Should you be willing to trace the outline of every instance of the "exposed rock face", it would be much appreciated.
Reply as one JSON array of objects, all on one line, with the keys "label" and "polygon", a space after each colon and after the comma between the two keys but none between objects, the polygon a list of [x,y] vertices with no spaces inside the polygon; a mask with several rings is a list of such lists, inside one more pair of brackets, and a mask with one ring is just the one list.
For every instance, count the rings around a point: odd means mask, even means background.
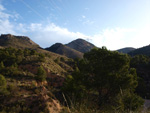
[{"label": "exposed rock face", "polygon": [[84,53],[88,52],[93,48],[96,46],[82,39],[79,39],[75,40],[65,45],[71,48],[81,52]]},{"label": "exposed rock face", "polygon": [[4,47],[8,47],[23,48],[33,48],[34,49],[39,47],[39,45],[35,43],[29,38],[25,36],[16,36],[9,34],[2,34],[0,37],[0,46]]},{"label": "exposed rock face", "polygon": [[70,58],[82,58],[83,57],[83,53],[82,53],[67,46],[60,43],[57,43],[48,48],[46,48],[46,50],[57,53],[61,55],[64,55]]}]

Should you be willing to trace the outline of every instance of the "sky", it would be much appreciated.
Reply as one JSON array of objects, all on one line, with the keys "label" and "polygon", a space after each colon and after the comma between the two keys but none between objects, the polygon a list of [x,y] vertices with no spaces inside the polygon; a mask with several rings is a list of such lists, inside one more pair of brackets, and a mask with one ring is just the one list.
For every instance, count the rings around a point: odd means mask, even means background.
[{"label": "sky", "polygon": [[64,44],[68,43],[73,40],[80,38],[84,39],[94,44],[98,47],[106,46],[110,50],[115,50],[126,47],[132,47],[137,48],[145,46],[150,44],[150,0],[0,0],[0,34],[11,34],[15,35],[28,36],[32,40],[44,48],[49,47],[53,44],[59,42]]}]

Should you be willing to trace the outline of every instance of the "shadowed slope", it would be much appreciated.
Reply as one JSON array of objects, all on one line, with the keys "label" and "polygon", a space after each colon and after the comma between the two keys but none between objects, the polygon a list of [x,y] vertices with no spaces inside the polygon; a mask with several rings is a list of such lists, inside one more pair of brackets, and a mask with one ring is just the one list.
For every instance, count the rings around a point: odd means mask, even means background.
[{"label": "shadowed slope", "polygon": [[80,52],[75,50],[60,43],[57,43],[48,48],[46,48],[46,50],[57,53],[61,55],[68,56],[66,57],[73,58],[82,58],[83,57],[83,53]]}]

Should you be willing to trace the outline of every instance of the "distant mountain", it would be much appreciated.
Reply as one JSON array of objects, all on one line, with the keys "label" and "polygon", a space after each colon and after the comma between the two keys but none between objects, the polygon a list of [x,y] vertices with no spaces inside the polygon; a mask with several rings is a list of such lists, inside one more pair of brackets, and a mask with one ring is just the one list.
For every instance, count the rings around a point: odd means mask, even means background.
[{"label": "distant mountain", "polygon": [[128,54],[132,56],[138,55],[142,54],[140,55],[145,55],[150,56],[150,45],[146,46],[145,46],[134,50],[128,53]]},{"label": "distant mountain", "polygon": [[128,53],[136,49],[132,47],[125,47],[127,48],[123,48],[116,51],[123,53]]},{"label": "distant mountain", "polygon": [[84,53],[88,52],[93,48],[96,46],[82,39],[78,39],[76,40],[75,40],[65,45],[61,44],[62,43],[57,43],[48,48],[46,48],[44,49],[61,55],[64,55],[70,58],[82,58]]},{"label": "distant mountain", "polygon": [[82,39],[77,39],[65,45],[71,48],[81,52],[84,53],[88,52],[93,48],[96,46],[94,45],[93,44]]},{"label": "distant mountain", "polygon": [[7,47],[22,48],[27,48],[30,49],[28,48],[36,49],[34,48],[39,48],[40,46],[34,42],[29,38],[25,36],[15,36],[10,34],[6,34],[4,35],[3,33],[0,37],[0,46],[3,47]]},{"label": "distant mountain", "polygon": [[82,53],[71,48],[67,46],[60,43],[57,43],[48,48],[46,48],[44,49],[52,52],[57,53],[58,53],[58,54],[66,56],[70,58],[82,58],[83,57],[83,53]]}]

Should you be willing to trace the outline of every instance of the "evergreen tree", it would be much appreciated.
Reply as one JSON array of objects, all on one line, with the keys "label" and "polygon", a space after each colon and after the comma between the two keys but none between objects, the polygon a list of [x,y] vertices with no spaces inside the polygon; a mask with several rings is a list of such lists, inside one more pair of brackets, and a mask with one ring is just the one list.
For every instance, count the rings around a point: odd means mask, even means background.
[{"label": "evergreen tree", "polygon": [[41,66],[39,67],[38,68],[37,73],[36,80],[42,82],[46,80],[46,73],[43,67]]},{"label": "evergreen tree", "polygon": [[[96,48],[87,53],[84,54],[84,59],[80,60],[78,64],[79,70],[78,72],[73,74],[71,79],[65,81],[70,83],[67,85],[73,86],[73,89],[71,93],[76,94],[76,92],[81,93],[86,93],[87,96],[89,94],[86,92],[94,92],[94,94],[98,94],[98,98],[99,104],[100,106],[107,105],[118,106],[119,101],[121,98],[122,102],[121,105],[125,106],[124,100],[123,97],[126,97],[121,93],[127,93],[131,95],[134,95],[134,91],[138,84],[137,79],[136,70],[132,68],[130,68],[130,59],[128,55],[119,53],[120,52],[106,50],[106,47],[105,47],[97,49],[98,48]],[[139,96],[139,99],[137,99],[137,104],[139,101],[140,105],[142,104],[142,100]],[[123,109],[122,110],[126,109],[125,107],[119,109]],[[138,106],[134,106],[133,104],[133,107],[140,107]],[[68,88],[65,86],[66,90]],[[68,84],[66,83],[64,84],[66,85]],[[69,94],[69,89],[68,92]],[[126,108],[129,109],[131,108]]]}]

